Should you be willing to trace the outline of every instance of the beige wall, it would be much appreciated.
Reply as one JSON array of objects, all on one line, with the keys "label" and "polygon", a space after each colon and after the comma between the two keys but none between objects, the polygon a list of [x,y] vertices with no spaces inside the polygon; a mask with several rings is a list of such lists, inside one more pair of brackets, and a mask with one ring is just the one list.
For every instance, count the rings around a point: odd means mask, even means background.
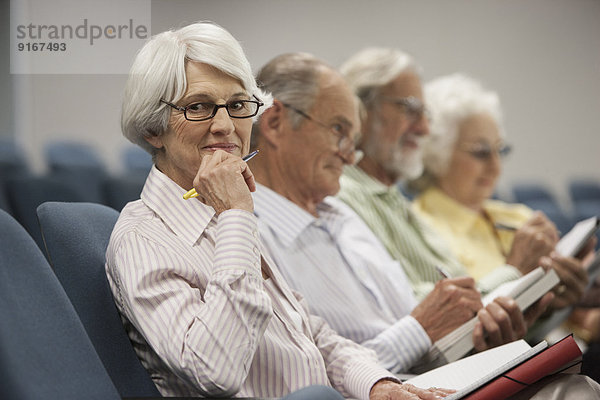
[{"label": "beige wall", "polygon": [[[547,183],[565,201],[565,184],[571,177],[584,176],[600,179],[600,0],[389,0],[367,1],[330,0],[258,0],[180,1],[154,0],[152,4],[152,33],[204,19],[212,20],[222,25],[241,41],[255,70],[278,53],[301,50],[311,52],[337,66],[354,52],[368,45],[394,46],[412,53],[423,67],[426,79],[453,72],[461,71],[476,77],[499,92],[505,109],[508,138],[515,150],[507,162],[501,184],[502,191],[512,182],[533,179]],[[119,151],[127,143],[120,135],[118,122],[120,96],[125,79],[124,75],[84,76],[9,76],[3,68],[0,82],[4,89],[9,84],[15,86],[12,95],[18,111],[32,104],[38,111],[34,118],[20,111],[13,113],[11,122],[2,114],[2,127],[14,125],[17,137],[25,146],[29,157],[39,170],[44,169],[40,151],[46,141],[56,138],[76,138],[98,146],[114,173],[120,170]],[[0,97],[0,105],[6,108],[10,97],[5,92]]]}]

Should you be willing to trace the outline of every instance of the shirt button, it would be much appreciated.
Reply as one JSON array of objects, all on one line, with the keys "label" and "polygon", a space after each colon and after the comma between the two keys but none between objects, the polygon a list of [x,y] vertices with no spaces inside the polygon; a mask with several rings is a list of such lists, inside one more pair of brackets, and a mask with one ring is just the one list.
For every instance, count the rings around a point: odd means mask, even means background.
[{"label": "shirt button", "polygon": [[259,249],[256,247],[254,247],[253,250],[254,254],[258,256],[260,253]]},{"label": "shirt button", "polygon": [[252,234],[257,240],[259,237],[258,230],[257,232],[256,230],[252,232]]}]

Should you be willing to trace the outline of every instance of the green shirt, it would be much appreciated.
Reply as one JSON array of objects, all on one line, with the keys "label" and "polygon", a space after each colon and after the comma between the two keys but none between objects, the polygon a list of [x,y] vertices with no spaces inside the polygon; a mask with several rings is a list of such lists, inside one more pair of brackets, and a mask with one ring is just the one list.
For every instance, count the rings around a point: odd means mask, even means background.
[{"label": "green shirt", "polygon": [[[341,179],[341,189],[338,197],[354,209],[383,243],[392,257],[402,264],[414,290],[417,299],[421,300],[432,290],[435,284],[442,277],[436,266],[443,270],[450,277],[464,276],[468,274],[466,269],[453,254],[440,236],[413,212],[410,202],[406,199],[395,185],[389,187],[368,175],[358,167],[347,167]],[[478,281],[478,288],[485,294],[504,282],[518,278],[520,274],[513,266],[503,265]]]}]

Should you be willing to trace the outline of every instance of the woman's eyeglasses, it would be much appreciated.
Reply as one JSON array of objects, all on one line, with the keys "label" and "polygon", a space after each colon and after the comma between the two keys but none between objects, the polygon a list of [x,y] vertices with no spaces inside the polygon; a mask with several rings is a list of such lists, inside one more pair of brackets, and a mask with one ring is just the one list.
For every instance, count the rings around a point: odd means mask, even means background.
[{"label": "woman's eyeglasses", "polygon": [[207,102],[199,102],[190,104],[184,107],[181,107],[161,99],[160,101],[170,106],[175,109],[184,113],[184,117],[189,121],[204,121],[213,118],[220,108],[226,108],[228,115],[232,118],[236,118],[240,119],[245,118],[249,118],[257,115],[259,108],[264,105],[256,96],[252,96],[257,100],[234,100],[224,104],[218,104]]},{"label": "woman's eyeglasses", "polygon": [[479,143],[474,143],[468,144],[466,143],[459,146],[458,148],[463,151],[467,153],[477,160],[486,161],[490,160],[495,153],[500,159],[507,157],[506,156],[512,151],[512,147],[506,144],[502,144],[497,146],[490,146],[489,144]]}]

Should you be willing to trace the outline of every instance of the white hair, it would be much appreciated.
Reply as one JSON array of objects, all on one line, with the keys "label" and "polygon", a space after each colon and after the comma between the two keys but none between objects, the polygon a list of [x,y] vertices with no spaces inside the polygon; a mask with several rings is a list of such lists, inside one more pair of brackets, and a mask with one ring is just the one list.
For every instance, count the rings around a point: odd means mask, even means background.
[{"label": "white hair", "polygon": [[419,71],[412,56],[399,50],[388,48],[369,47],[358,52],[348,59],[339,69],[346,79],[351,88],[364,104],[368,107],[372,104],[376,97],[380,88],[387,85],[402,73],[409,71],[419,74]]},{"label": "white hair", "polygon": [[272,104],[272,97],[257,87],[250,65],[239,42],[226,30],[212,22],[202,21],[176,30],[167,31],[154,36],[140,49],[132,65],[126,85],[122,104],[121,125],[123,136],[152,154],[156,151],[144,138],[154,136],[160,136],[167,130],[171,108],[160,101],[162,99],[172,103],[176,103],[184,96],[187,86],[185,66],[188,61],[198,62],[210,65],[239,80],[250,96],[254,95],[266,105],[259,111],[263,111]]},{"label": "white hair", "polygon": [[497,93],[486,89],[477,81],[464,75],[457,73],[438,78],[427,83],[424,88],[424,94],[426,103],[431,116],[429,127],[430,133],[423,143],[423,160],[426,171],[434,177],[444,174],[448,167],[458,135],[460,125],[465,119],[478,114],[487,114],[493,118],[499,129],[501,137],[505,137],[502,122],[502,113]]}]

